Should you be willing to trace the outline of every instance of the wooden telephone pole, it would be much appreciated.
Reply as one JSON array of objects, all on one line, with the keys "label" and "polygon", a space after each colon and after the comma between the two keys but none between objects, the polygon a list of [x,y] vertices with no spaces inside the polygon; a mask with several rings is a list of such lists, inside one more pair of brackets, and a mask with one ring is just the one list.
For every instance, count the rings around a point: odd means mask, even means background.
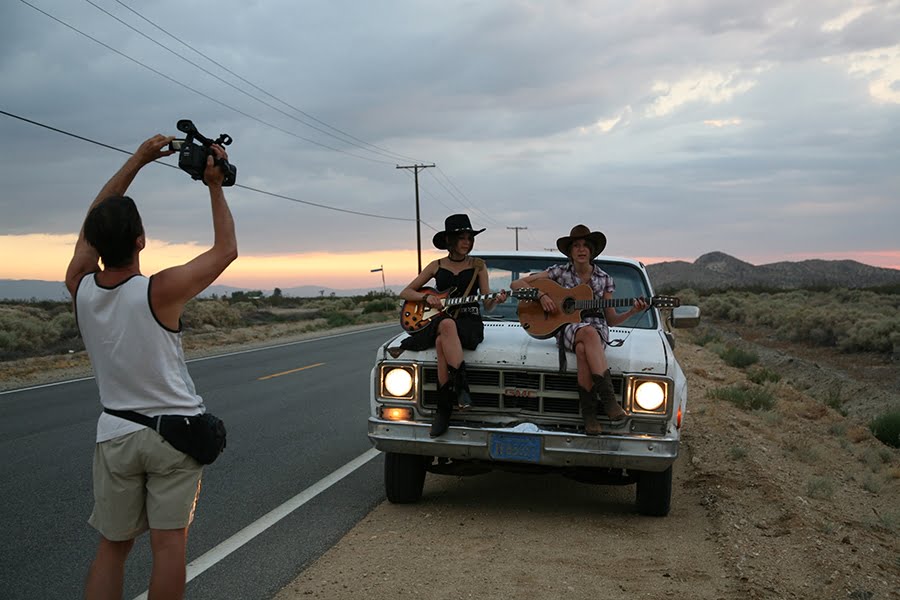
[{"label": "wooden telephone pole", "polygon": [[529,228],[525,227],[520,227],[516,226],[518,227],[507,227],[508,230],[515,230],[515,250],[518,251],[519,249],[519,238],[518,234],[519,230],[526,230]]},{"label": "wooden telephone pole", "polygon": [[396,169],[413,169],[414,171],[416,206],[416,229],[417,245],[418,267],[417,274],[422,271],[421,249],[420,218],[419,185],[418,184],[418,171],[421,169],[436,167],[433,163],[428,165],[423,164],[419,164],[404,166],[397,165]]}]

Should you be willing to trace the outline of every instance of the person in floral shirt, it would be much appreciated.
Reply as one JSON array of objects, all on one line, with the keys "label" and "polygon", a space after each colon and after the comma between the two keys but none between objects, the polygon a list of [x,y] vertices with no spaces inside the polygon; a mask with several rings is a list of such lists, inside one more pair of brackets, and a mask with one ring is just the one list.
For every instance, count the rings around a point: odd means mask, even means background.
[{"label": "person in floral shirt", "polygon": [[[609,326],[621,324],[633,315],[646,310],[648,303],[639,297],[628,311],[620,313],[610,306],[603,313],[585,317],[581,322],[565,324],[557,333],[557,342],[561,349],[574,352],[576,356],[580,404],[585,423],[585,433],[598,435],[602,430],[596,411],[598,398],[604,414],[613,422],[624,419],[626,414],[616,399],[605,351],[609,338]],[[532,286],[535,281],[548,278],[566,288],[572,288],[585,283],[591,287],[595,299],[611,299],[615,286],[613,278],[592,262],[606,246],[606,237],[602,232],[590,230],[587,226],[580,224],[572,228],[570,234],[557,239],[557,248],[571,260],[565,264],[555,265],[544,271],[528,275],[511,283],[513,290]],[[541,293],[539,300],[544,311],[548,313],[556,312],[558,308],[552,298],[546,293]]]}]

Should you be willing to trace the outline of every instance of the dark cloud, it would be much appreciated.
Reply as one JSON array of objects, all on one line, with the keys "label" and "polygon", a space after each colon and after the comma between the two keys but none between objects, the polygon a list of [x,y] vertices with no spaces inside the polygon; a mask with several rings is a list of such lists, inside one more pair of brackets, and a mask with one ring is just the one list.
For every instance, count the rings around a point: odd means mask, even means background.
[{"label": "dark cloud", "polygon": [[[127,4],[258,87],[253,87],[176,42],[112,0],[94,2],[233,85],[200,71],[86,3],[38,0],[34,4],[134,59],[127,59],[16,1],[0,8],[0,109],[130,151],[153,132],[173,133],[176,119],[191,118],[210,138],[226,131],[236,140],[229,150],[243,184],[315,204],[405,219],[415,218],[413,181],[397,164],[435,161],[444,174],[420,173],[422,219],[438,227],[449,212],[466,211],[490,229],[478,240],[481,248],[510,246],[509,225],[529,226],[523,247],[546,248],[576,220],[596,222],[611,231],[611,250],[623,253],[690,256],[714,249],[748,253],[763,243],[775,252],[823,251],[838,238],[847,250],[895,247],[896,202],[887,201],[897,188],[899,104],[873,101],[869,88],[873,71],[851,71],[847,55],[899,44],[900,8],[880,3],[842,28],[824,27],[849,9],[845,2],[797,3],[784,2],[726,3],[715,1],[562,4],[470,2],[424,6],[414,2],[219,2],[213,12],[204,5],[166,0]],[[76,231],[88,202],[125,157],[121,154],[0,115],[1,234]],[[245,254],[414,246],[414,223],[364,217],[238,189],[228,190]],[[174,243],[208,239],[208,208],[202,186],[175,169],[153,166],[140,175],[133,188],[152,236]],[[865,202],[866,211],[840,210],[851,202]],[[433,230],[422,226],[426,246]]]}]

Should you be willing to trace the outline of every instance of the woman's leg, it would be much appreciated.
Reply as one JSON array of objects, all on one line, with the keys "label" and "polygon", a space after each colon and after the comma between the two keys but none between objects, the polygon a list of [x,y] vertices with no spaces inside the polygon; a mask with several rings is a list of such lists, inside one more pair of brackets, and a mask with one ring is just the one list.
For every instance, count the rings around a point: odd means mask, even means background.
[{"label": "woman's leg", "polygon": [[463,352],[455,320],[447,318],[441,321],[438,325],[438,331],[436,343],[436,349],[438,357],[438,378],[440,384],[449,381],[448,366],[458,368],[463,359]]},{"label": "woman's leg", "polygon": [[[455,394],[457,404],[462,408],[468,408],[471,404],[471,399],[466,381],[465,366],[463,359],[463,351],[456,320],[448,318],[439,323],[436,347],[440,343],[438,372],[439,384],[449,383]],[[441,380],[441,361],[444,365],[445,378]]]},{"label": "woman's leg", "polygon": [[[605,348],[598,331],[592,327],[582,327],[575,334],[576,355],[578,359],[578,381],[580,386],[589,390],[601,400],[601,408],[610,420],[618,421],[628,416],[618,403],[614,390],[607,360],[605,356]],[[588,368],[583,370],[585,363]]]},{"label": "woman's leg", "polygon": [[437,437],[446,432],[456,397],[452,376],[461,362],[462,356],[462,350],[455,322],[452,318],[445,318],[438,323],[435,347],[437,355],[438,379],[438,390],[437,407],[430,431],[430,437]]},{"label": "woman's leg", "polygon": [[[584,361],[588,367],[587,379],[589,388],[591,374],[604,374],[608,368],[608,364],[605,354],[605,348],[598,331],[593,327],[581,327],[576,332],[575,336],[576,356],[579,357],[578,345],[581,344],[584,356]],[[578,372],[579,382],[582,382],[582,376],[581,359],[579,359]]]}]

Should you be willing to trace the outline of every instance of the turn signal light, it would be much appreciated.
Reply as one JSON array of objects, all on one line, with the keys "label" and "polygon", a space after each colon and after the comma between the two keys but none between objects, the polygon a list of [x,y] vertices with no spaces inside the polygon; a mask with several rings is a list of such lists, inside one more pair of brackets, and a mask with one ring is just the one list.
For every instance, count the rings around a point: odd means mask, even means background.
[{"label": "turn signal light", "polygon": [[412,410],[408,408],[390,407],[382,407],[381,414],[383,419],[391,421],[407,421],[412,420]]}]

